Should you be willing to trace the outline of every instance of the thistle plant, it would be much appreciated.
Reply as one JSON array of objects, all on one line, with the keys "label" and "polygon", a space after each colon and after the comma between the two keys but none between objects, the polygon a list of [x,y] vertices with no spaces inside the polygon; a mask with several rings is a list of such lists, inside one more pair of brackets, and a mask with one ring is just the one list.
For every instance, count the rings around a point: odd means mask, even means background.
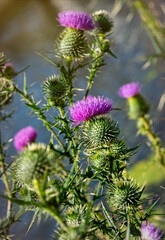
[{"label": "thistle plant", "polygon": [[[10,171],[4,167],[5,156],[3,146],[1,142],[1,158],[2,174],[8,195],[0,195],[9,201],[9,210],[5,220],[8,224],[3,231],[3,239],[9,239],[10,221],[14,219],[19,219],[12,204],[16,202],[23,210],[22,214],[29,210],[35,211],[29,229],[39,215],[50,215],[56,222],[53,239],[72,240],[115,239],[119,240],[130,239],[143,239],[151,235],[153,240],[162,238],[163,233],[153,229],[152,233],[147,233],[142,224],[149,219],[153,208],[156,202],[148,208],[142,204],[147,202],[143,194],[145,186],[140,186],[127,174],[127,167],[131,158],[138,146],[128,148],[125,140],[119,136],[121,132],[120,125],[113,117],[115,103],[109,98],[102,96],[93,96],[89,95],[97,73],[105,63],[103,58],[107,54],[114,58],[115,56],[110,49],[111,43],[108,38],[113,26],[113,22],[106,11],[99,11],[91,15],[82,12],[66,11],[58,15],[58,22],[65,28],[55,43],[55,59],[51,59],[43,54],[40,54],[57,68],[60,74],[48,77],[42,84],[43,94],[42,98],[46,99],[46,104],[37,103],[26,86],[26,78],[24,79],[25,85],[23,90],[19,89],[13,80],[14,74],[6,74],[8,67],[12,68],[11,64],[5,66],[6,62],[1,60],[1,70],[4,78],[10,82],[10,91],[20,94],[26,106],[31,109],[31,113],[37,116],[51,133],[50,141],[46,144],[37,142],[38,131],[31,126],[21,129],[14,137],[14,146],[18,152],[11,164]],[[78,70],[88,68],[87,85],[84,94],[84,98],[79,100],[79,89],[75,88],[74,81],[78,74]],[[54,116],[50,119],[49,112],[50,107],[54,112]],[[135,84],[137,97],[139,93],[140,87]],[[138,116],[144,116],[138,106]],[[128,88],[125,94],[130,97]],[[148,105],[144,110],[148,112]],[[143,101],[141,97],[137,98]]]},{"label": "thistle plant", "polygon": [[125,84],[118,90],[118,95],[123,98],[126,98],[128,101],[128,115],[130,119],[136,120],[137,123],[138,133],[143,135],[147,137],[148,138],[150,147],[154,150],[156,158],[162,166],[164,169],[165,165],[165,149],[161,140],[158,136],[158,134],[153,131],[153,123],[150,115],[149,114],[149,105],[140,93],[141,87],[139,83],[137,82],[133,82]]}]

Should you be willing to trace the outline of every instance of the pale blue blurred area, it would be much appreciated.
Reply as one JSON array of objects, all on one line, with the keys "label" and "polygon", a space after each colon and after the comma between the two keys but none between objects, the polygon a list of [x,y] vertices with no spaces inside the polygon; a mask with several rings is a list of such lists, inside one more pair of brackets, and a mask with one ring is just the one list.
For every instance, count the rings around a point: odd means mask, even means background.
[{"label": "pale blue blurred area", "polygon": [[[111,112],[112,114],[119,123],[121,130],[121,137],[124,136],[129,147],[132,147],[141,142],[142,144],[137,153],[133,158],[136,162],[148,156],[149,149],[141,137],[135,137],[137,131],[136,126],[134,121],[129,121],[126,112],[126,101],[118,97],[117,92],[118,88],[124,83],[132,81],[138,81],[143,85],[142,89],[142,93],[151,105],[151,113],[154,117],[156,130],[160,132],[160,136],[165,140],[164,107],[161,112],[157,112],[157,108],[160,98],[164,91],[165,83],[163,79],[165,75],[164,62],[160,61],[156,64],[144,70],[141,68],[144,64],[144,57],[154,53],[154,49],[150,40],[144,29],[140,20],[137,14],[133,14],[131,22],[127,20],[131,18],[129,9],[125,6],[114,18],[114,31],[110,38],[112,41],[112,50],[118,58],[116,59],[110,56],[106,56],[106,60],[107,66],[104,66],[98,74],[91,92],[92,95],[103,95],[114,100],[114,106],[124,110]],[[54,51],[54,44],[55,40],[62,29],[56,20],[58,12],[65,10],[74,10],[94,12],[95,10],[105,9],[111,13],[114,9],[114,0],[74,0],[4,0],[0,0],[0,14],[1,18],[0,29],[0,51],[4,51],[9,59],[13,62],[16,70],[19,71],[29,65],[32,65],[26,70],[27,86],[33,85],[29,88],[29,92],[33,92],[35,100],[44,102],[41,86],[46,77],[52,74],[57,74],[58,72],[51,64],[36,54],[36,52]],[[5,110],[9,112],[15,109],[16,111],[13,115],[12,119],[9,119],[3,126],[3,141],[7,140],[13,137],[16,132],[25,126],[30,125],[36,128],[39,133],[37,141],[47,143],[51,135],[36,116],[30,114],[30,110],[20,100],[20,96],[15,95],[11,104],[7,106]],[[51,220],[47,222],[43,222],[38,226],[34,225],[25,238],[25,234],[28,228],[28,224],[31,218],[31,214],[28,214],[22,218],[24,223],[15,224],[12,229],[15,234],[14,240],[21,240],[25,239],[30,240],[47,240],[52,238],[47,236],[52,234],[55,222]],[[83,72],[81,70],[75,84],[81,88],[86,88],[86,79],[83,77],[87,75],[87,70]],[[23,88],[23,73],[14,79],[19,88]],[[8,150],[11,155],[17,155],[12,142],[11,143]],[[76,99],[81,99],[84,93],[80,93]],[[52,116],[56,115],[55,111],[51,111]],[[0,210],[0,211],[5,207],[1,205]]]}]

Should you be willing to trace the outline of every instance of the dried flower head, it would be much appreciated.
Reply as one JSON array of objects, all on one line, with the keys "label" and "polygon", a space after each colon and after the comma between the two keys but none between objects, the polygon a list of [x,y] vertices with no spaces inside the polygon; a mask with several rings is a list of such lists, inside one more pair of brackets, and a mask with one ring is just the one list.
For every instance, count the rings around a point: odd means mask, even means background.
[{"label": "dried flower head", "polygon": [[94,28],[95,27],[91,17],[88,13],[76,11],[65,11],[58,14],[58,19],[57,19],[62,26],[68,27],[80,30],[93,30]]},{"label": "dried flower head", "polygon": [[139,83],[137,82],[130,82],[132,83],[125,84],[121,87],[120,88],[118,91],[118,95],[123,98],[131,98],[139,94],[141,89],[141,87]]},{"label": "dried flower head", "polygon": [[143,224],[142,222],[141,230],[142,240],[155,240],[164,239],[162,238],[163,236],[163,232],[158,228],[157,228],[152,224],[148,222],[149,223],[144,222]]},{"label": "dried flower head", "polygon": [[75,126],[79,125],[82,122],[86,121],[92,117],[108,113],[112,110],[113,101],[108,98],[105,98],[100,96],[96,97],[92,96],[88,96],[84,101],[84,99],[73,104],[73,105],[74,106],[69,108],[72,122],[75,122]]},{"label": "dried flower head", "polygon": [[111,18],[110,17],[108,12],[104,10],[101,10],[94,12],[92,15],[96,24],[96,28],[94,30],[96,33],[103,34],[107,33],[111,31],[113,27],[113,22]]},{"label": "dried flower head", "polygon": [[13,63],[8,62],[8,63],[5,64],[2,69],[2,73],[4,77],[8,78],[12,78],[16,75],[16,71],[15,71]]},{"label": "dried flower head", "polygon": [[36,130],[33,127],[29,126],[25,128],[22,128],[14,137],[14,144],[15,148],[19,151],[22,151],[26,146],[30,144],[30,142],[34,142],[37,136],[38,135]]}]

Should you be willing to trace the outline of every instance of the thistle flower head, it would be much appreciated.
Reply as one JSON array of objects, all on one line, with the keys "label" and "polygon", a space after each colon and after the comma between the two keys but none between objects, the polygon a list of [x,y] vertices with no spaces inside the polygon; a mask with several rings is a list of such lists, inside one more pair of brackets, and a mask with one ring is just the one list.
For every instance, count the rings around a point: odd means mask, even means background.
[{"label": "thistle flower head", "polygon": [[33,144],[27,146],[20,154],[18,158],[16,160],[13,165],[13,175],[14,177],[20,184],[31,185],[34,179],[41,181],[43,180],[45,174],[49,173],[49,174],[54,171],[58,171],[60,167],[59,164],[60,154],[55,151],[54,151],[47,146],[43,144],[39,143],[31,143]]},{"label": "thistle flower head", "polygon": [[93,149],[105,146],[108,147],[112,141],[113,142],[116,139],[120,132],[118,125],[119,124],[111,119],[107,118],[100,116],[102,117],[96,117],[91,120],[86,122],[83,128],[82,133],[82,140],[83,144],[86,148],[87,149]]},{"label": "thistle flower head", "polygon": [[83,31],[71,28],[66,28],[61,34],[57,40],[56,45],[55,43],[55,48],[59,54],[60,55],[61,55],[65,58],[69,58],[77,60],[82,60],[86,53],[87,53],[88,49],[86,38]]},{"label": "thistle flower head", "polygon": [[113,22],[111,18],[110,17],[108,12],[104,10],[101,10],[94,12],[92,15],[96,24],[96,29],[95,27],[94,32],[101,34],[103,34],[107,33],[111,31],[113,27]]},{"label": "thistle flower head", "polygon": [[132,83],[125,84],[121,87],[120,88],[118,91],[118,95],[123,98],[131,98],[139,94],[141,89],[141,87],[139,83],[137,82],[130,82]]},{"label": "thistle flower head", "polygon": [[65,106],[65,100],[67,92],[67,87],[65,82],[58,76],[54,75],[48,78],[47,78],[43,85],[43,91],[45,95],[46,100],[53,106]]},{"label": "thistle flower head", "polygon": [[19,151],[22,151],[26,146],[30,144],[30,142],[34,142],[37,136],[38,135],[36,130],[33,127],[29,126],[28,127],[22,128],[14,137],[14,144],[15,148]]},{"label": "thistle flower head", "polygon": [[108,113],[112,110],[112,106],[113,102],[108,98],[105,98],[100,96],[96,97],[92,96],[88,96],[85,100],[82,100],[77,102],[72,105],[74,106],[69,108],[72,121],[75,122],[75,126],[79,125],[82,122],[84,122],[90,119],[91,117],[101,115]]},{"label": "thistle flower head", "polygon": [[143,224],[142,222],[141,230],[142,240],[156,240],[163,239],[163,232],[158,228],[157,228],[152,224],[148,222],[149,223],[144,222]]},{"label": "thistle flower head", "polygon": [[95,27],[91,17],[88,13],[76,11],[65,11],[58,14],[58,19],[57,19],[62,26],[68,27],[80,30],[93,30],[94,28]]}]

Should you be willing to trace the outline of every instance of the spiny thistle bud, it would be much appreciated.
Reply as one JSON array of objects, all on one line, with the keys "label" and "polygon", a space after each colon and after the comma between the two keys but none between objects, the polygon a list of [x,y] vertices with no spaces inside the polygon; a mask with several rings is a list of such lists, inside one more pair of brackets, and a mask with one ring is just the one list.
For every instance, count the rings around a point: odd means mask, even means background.
[{"label": "spiny thistle bud", "polygon": [[27,186],[32,184],[33,180],[37,180],[42,181],[44,177],[45,174],[50,174],[54,171],[58,172],[60,169],[60,162],[61,164],[60,158],[60,154],[52,150],[44,144],[40,144],[32,143],[33,144],[27,146],[27,148],[23,150],[20,154],[20,155],[16,160],[13,165],[13,176],[15,176],[15,179],[23,185],[23,184],[27,185]]},{"label": "spiny thistle bud", "polygon": [[149,109],[149,106],[144,99],[140,94],[141,87],[139,83],[133,82],[131,83],[125,84],[118,90],[118,94],[120,97],[128,99],[128,103],[129,109],[128,114],[131,120],[132,119],[136,119],[141,116],[143,116],[148,113]]},{"label": "spiny thistle bud", "polygon": [[109,118],[106,118],[102,116],[100,118],[99,116],[85,122],[82,133],[82,141],[85,147],[88,149],[96,148],[104,146],[109,146],[110,143],[114,141],[119,134],[120,132],[120,130],[118,126],[118,123]]},{"label": "spiny thistle bud", "polygon": [[106,165],[106,163],[109,163],[113,165],[114,161],[118,161],[123,162],[127,161],[130,155],[131,150],[134,150],[132,149],[127,149],[125,142],[123,139],[117,139],[113,141],[112,142],[108,147],[103,148],[92,151],[91,150],[87,151],[87,154],[89,154],[89,159],[93,165],[99,168],[102,166]]},{"label": "spiny thistle bud", "polygon": [[85,222],[85,207],[84,207],[81,205],[74,205],[76,206],[72,207],[67,208],[67,209],[65,213],[66,217],[66,222],[67,222],[69,226],[73,227],[77,227],[83,223]]},{"label": "spiny thistle bud", "polygon": [[[61,233],[59,238],[57,239],[64,240],[80,240],[82,239],[87,240],[91,240],[95,239],[96,240],[100,239],[95,236],[95,230],[91,232],[90,230],[85,236],[84,234],[83,239],[80,233],[82,231],[80,230],[84,228],[85,224],[87,229],[87,227],[90,229],[90,222],[88,222],[88,227],[86,224],[86,206],[78,205],[74,204],[74,205],[75,206],[66,208],[64,214],[68,227],[69,225],[69,230],[67,233],[63,232]],[[59,235],[59,232],[58,233]]]},{"label": "spiny thistle bud", "polygon": [[94,30],[95,33],[98,34],[103,34],[107,33],[111,31],[113,27],[113,22],[111,18],[110,17],[108,12],[104,10],[99,10],[101,11],[97,11],[92,14],[93,17],[96,24],[96,26]]},{"label": "spiny thistle bud", "polygon": [[115,155],[122,153],[125,153],[127,150],[126,144],[124,140],[122,139],[117,139],[116,141],[112,143],[110,147],[111,149],[112,154],[116,154]]},{"label": "spiny thistle bud", "polygon": [[128,209],[131,209],[136,208],[141,204],[140,200],[142,193],[144,189],[142,189],[131,179],[123,180],[118,179],[114,179],[113,184],[110,185],[109,190],[109,199],[110,205],[111,205],[117,209],[123,210],[124,211]]},{"label": "spiny thistle bud", "polygon": [[111,155],[109,151],[110,150],[103,149],[101,150],[99,150],[94,153],[90,155],[89,159],[94,166],[98,168],[102,167],[103,166],[109,161],[110,161]]},{"label": "spiny thistle bud", "polygon": [[84,57],[88,49],[87,45],[86,38],[83,31],[81,30],[70,28],[66,28],[59,37],[59,38],[57,41],[56,46],[57,52],[65,58],[80,60]]},{"label": "spiny thistle bud", "polygon": [[46,79],[46,80],[43,85],[43,91],[45,95],[46,100],[51,104],[49,105],[56,106],[65,106],[65,102],[67,93],[67,86],[63,79],[61,78],[60,77],[60,76],[53,75]]}]

